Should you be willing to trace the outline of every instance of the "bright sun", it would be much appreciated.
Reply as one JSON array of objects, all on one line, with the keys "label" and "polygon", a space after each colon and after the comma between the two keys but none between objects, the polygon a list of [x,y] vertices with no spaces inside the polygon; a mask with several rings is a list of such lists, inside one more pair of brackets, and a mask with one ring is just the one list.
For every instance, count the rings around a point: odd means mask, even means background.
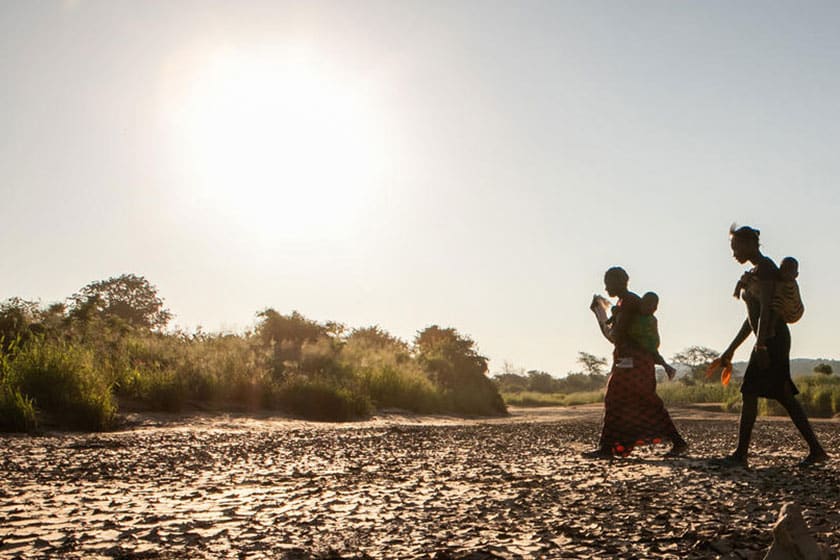
[{"label": "bright sun", "polygon": [[336,231],[346,227],[373,194],[373,185],[381,174],[387,159],[381,124],[378,120],[370,94],[362,82],[350,79],[301,54],[228,52],[214,56],[185,82],[176,120],[179,146],[195,188],[194,196],[226,218],[262,234],[289,233],[311,227]]}]

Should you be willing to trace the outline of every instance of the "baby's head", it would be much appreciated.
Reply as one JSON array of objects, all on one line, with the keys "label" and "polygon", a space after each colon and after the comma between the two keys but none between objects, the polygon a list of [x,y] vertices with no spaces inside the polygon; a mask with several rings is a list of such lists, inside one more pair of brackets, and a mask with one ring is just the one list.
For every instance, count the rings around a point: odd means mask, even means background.
[{"label": "baby's head", "polygon": [[641,301],[640,310],[641,314],[646,315],[651,315],[655,313],[658,307],[659,298],[657,294],[653,292],[647,292],[642,296]]},{"label": "baby's head", "polygon": [[782,279],[787,281],[794,280],[798,277],[798,261],[792,257],[786,257],[781,261],[780,268],[780,275]]}]

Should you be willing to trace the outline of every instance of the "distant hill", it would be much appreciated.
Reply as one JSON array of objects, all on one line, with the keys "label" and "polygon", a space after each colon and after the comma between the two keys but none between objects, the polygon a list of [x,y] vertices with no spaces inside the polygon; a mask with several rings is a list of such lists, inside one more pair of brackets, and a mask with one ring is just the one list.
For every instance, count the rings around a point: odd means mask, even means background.
[{"label": "distant hill", "polygon": [[[831,366],[833,371],[833,375],[840,375],[840,360],[827,359],[819,358],[815,359],[809,358],[792,358],[790,361],[792,376],[812,375],[814,367],[820,364],[827,364]],[[743,373],[746,370],[747,362],[733,362],[733,368]]]},{"label": "distant hill", "polygon": [[[818,358],[814,359],[810,358],[792,358],[790,361],[792,377],[794,377],[814,374],[813,369],[820,364],[827,364],[831,366],[834,373],[832,375],[840,376],[840,360]],[[733,362],[733,373],[734,377],[738,378],[742,377],[747,367],[747,361],[741,361],[737,362]],[[682,377],[688,373],[688,368],[677,366],[677,377]]]}]

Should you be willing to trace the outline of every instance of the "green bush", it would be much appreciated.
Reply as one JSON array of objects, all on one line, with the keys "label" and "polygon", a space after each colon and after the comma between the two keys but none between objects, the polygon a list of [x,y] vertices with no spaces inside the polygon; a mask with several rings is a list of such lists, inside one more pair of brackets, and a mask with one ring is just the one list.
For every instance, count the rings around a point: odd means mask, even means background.
[{"label": "green bush", "polygon": [[506,392],[501,394],[506,404],[514,406],[531,407],[562,406],[566,405],[565,399],[566,395],[562,393],[546,393],[531,391],[520,391],[516,392]]},{"label": "green bush", "polygon": [[25,396],[17,389],[9,387],[4,383],[0,382],[0,431],[13,432],[33,432],[37,427],[37,421],[35,408],[32,399]]},{"label": "green bush", "polygon": [[803,403],[807,414],[814,417],[829,417],[833,416],[834,412],[832,405],[832,399],[833,393],[830,388],[825,387],[814,390],[809,396],[809,399]]},{"label": "green bush", "polygon": [[560,393],[545,393],[533,391],[527,391],[507,393],[503,393],[502,395],[506,404],[515,406],[532,407],[561,406],[571,406],[603,402],[604,394],[604,390],[595,390],[593,391],[587,391],[573,392],[568,394]]},{"label": "green bush", "polygon": [[788,414],[786,410],[777,400],[761,398],[759,399],[758,414],[762,416],[785,416]]},{"label": "green bush", "polygon": [[682,383],[671,383],[667,382],[658,384],[657,392],[666,405],[700,403],[725,403],[740,399],[740,387],[734,384],[724,386],[719,383],[696,383],[689,385]]},{"label": "green bush", "polygon": [[138,372],[133,390],[133,394],[153,410],[159,410],[169,412],[177,412],[182,410],[187,398],[187,390],[183,379],[171,370],[154,370],[145,372]]},{"label": "green bush", "polygon": [[723,404],[723,410],[727,412],[740,412],[742,407],[742,398],[740,393],[728,395]]},{"label": "green bush", "polygon": [[488,378],[486,383],[479,383],[469,386],[458,386],[445,391],[443,395],[443,402],[448,403],[448,409],[460,414],[484,416],[494,416],[508,413],[501,396]]},{"label": "green bush", "polygon": [[387,364],[375,367],[365,368],[355,373],[362,393],[368,395],[375,407],[380,409],[387,408],[398,408],[420,413],[428,413],[439,412],[443,410],[443,401],[440,393],[429,379],[417,368],[401,367]]},{"label": "green bush", "polygon": [[353,391],[346,387],[339,386],[320,379],[308,379],[300,376],[296,376],[288,379],[278,386],[274,395],[274,405],[283,410],[305,419],[323,421],[344,421],[366,417],[372,413],[372,404],[368,398]]},{"label": "green bush", "polygon": [[605,391],[603,390],[596,390],[592,391],[584,391],[568,394],[565,398],[565,404],[569,406],[594,403],[603,402]]},{"label": "green bush", "polygon": [[[410,345],[376,326],[348,331],[342,324],[314,322],[295,312],[287,317],[269,309],[261,313],[254,331],[238,335],[173,332],[161,332],[165,322],[135,320],[162,309],[153,287],[141,277],[125,276],[89,285],[64,303],[42,308],[36,303],[14,300],[2,309],[8,311],[0,332],[15,336],[0,345],[0,422],[10,429],[30,428],[37,419],[64,427],[98,430],[113,424],[117,400],[147,410],[178,411],[191,404],[207,404],[216,409],[277,407],[303,417],[326,420],[348,420],[369,415],[374,407],[403,409],[422,413],[505,414],[505,404],[487,375],[487,359],[478,354],[474,341],[449,328],[428,327]],[[150,307],[134,309],[132,302],[122,298],[123,289],[142,288]]]},{"label": "green bush", "polygon": [[191,337],[180,335],[149,335],[133,337],[124,344],[121,370],[117,376],[117,395],[137,400],[153,410],[178,411],[190,400],[225,407],[234,404],[251,410],[265,406],[271,384],[267,355],[248,337],[229,335],[203,335]]},{"label": "green bush", "polygon": [[816,417],[830,417],[840,412],[840,378],[823,375],[814,375],[797,378],[795,381],[801,392],[799,398],[808,415]]},{"label": "green bush", "polygon": [[10,389],[32,400],[37,411],[62,425],[74,428],[90,430],[102,430],[111,427],[116,411],[109,385],[95,369],[92,352],[84,348],[67,343],[34,339],[20,349],[9,362],[6,383]]},{"label": "green bush", "polygon": [[[840,412],[840,379],[830,377],[822,375],[797,377],[795,382],[800,391],[796,398],[801,404],[806,413],[813,417],[831,417]],[[759,399],[758,414],[764,416],[787,416],[788,412],[776,399]],[[741,407],[741,399],[739,394],[735,393],[728,396],[725,402],[725,409],[731,411],[739,411]]]}]

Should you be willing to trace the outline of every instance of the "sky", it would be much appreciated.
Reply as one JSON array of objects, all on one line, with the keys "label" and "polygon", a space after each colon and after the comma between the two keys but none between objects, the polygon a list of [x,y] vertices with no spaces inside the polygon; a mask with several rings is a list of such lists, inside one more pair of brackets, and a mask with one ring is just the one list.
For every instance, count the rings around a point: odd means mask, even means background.
[{"label": "sky", "polygon": [[[62,301],[88,283],[127,273],[141,274],[157,287],[179,328],[244,333],[265,307],[356,327],[376,325],[408,341],[429,324],[451,327],[472,338],[495,374],[507,366],[561,375],[581,369],[575,360],[581,351],[607,357],[611,350],[587,308],[608,267],[621,264],[629,273],[631,291],[659,293],[660,352],[667,357],[693,344],[723,350],[736,333],[746,313],[731,291],[744,268],[732,259],[727,232],[734,221],[761,229],[762,250],[773,259],[797,256],[806,315],[793,328],[792,357],[840,357],[834,321],[840,314],[833,288],[840,273],[836,220],[840,210],[840,33],[840,4],[828,2],[397,1],[5,1],[0,4],[0,254],[0,299],[16,296],[48,303]],[[751,344],[745,343],[734,358],[747,359]]]}]

